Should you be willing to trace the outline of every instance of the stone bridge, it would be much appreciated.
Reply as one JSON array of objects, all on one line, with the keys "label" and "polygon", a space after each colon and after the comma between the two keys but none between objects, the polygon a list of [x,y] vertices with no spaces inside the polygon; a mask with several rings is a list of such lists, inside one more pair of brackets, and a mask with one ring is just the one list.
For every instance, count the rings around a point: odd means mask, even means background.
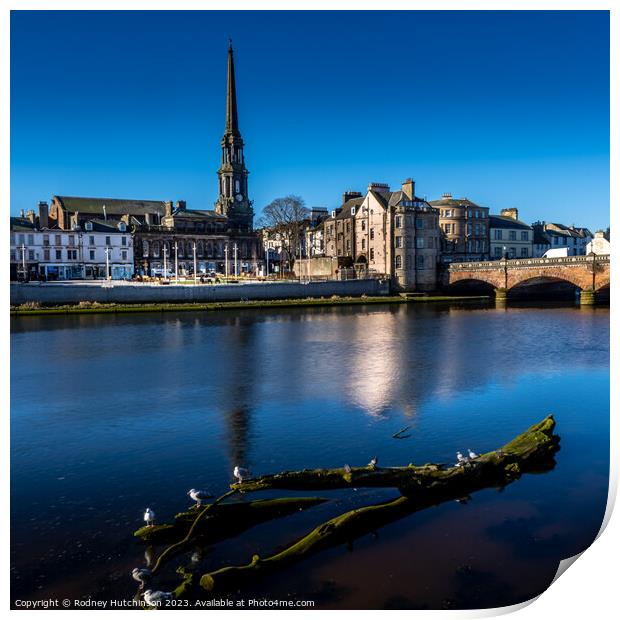
[{"label": "stone bridge", "polygon": [[480,281],[489,284],[495,288],[497,300],[506,299],[511,288],[525,283],[539,281],[563,281],[575,285],[580,291],[581,303],[588,304],[594,303],[595,293],[610,285],[610,255],[589,255],[579,256],[544,258],[531,258],[478,262],[451,263],[447,275],[447,284],[453,284],[464,281]]}]

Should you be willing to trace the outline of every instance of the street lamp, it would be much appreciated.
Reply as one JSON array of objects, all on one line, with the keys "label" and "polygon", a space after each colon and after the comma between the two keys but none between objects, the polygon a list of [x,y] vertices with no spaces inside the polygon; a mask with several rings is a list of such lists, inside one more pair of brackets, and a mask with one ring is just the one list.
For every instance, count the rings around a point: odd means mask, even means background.
[{"label": "street lamp", "polygon": [[196,243],[194,240],[193,245],[193,252],[194,272],[194,283],[197,284],[197,268],[196,247]]},{"label": "street lamp", "polygon": [[238,277],[238,248],[237,243],[234,243],[234,267],[235,277]]},{"label": "street lamp", "polygon": [[105,248],[106,264],[106,280],[110,280],[111,279],[110,275],[109,262],[109,255],[110,249],[107,245]]},{"label": "street lamp", "polygon": [[164,256],[164,279],[168,278],[167,277],[167,247],[164,242],[163,252]]},{"label": "street lamp", "polygon": [[225,276],[227,279],[229,274],[228,255],[228,245],[226,242],[224,250],[225,256]]},{"label": "street lamp", "polygon": [[175,281],[178,285],[178,243],[176,240],[174,245],[175,253]]}]

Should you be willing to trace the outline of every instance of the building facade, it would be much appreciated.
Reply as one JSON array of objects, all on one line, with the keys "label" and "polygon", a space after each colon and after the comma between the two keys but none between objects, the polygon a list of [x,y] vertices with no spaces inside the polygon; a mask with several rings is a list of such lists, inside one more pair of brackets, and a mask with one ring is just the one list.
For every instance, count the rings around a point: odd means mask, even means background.
[{"label": "building facade", "polygon": [[512,259],[519,258],[531,258],[533,254],[534,231],[532,227],[518,219],[518,212],[516,208],[502,210],[500,215],[489,215],[490,246],[490,260],[498,260],[504,258]]},{"label": "building facade", "polygon": [[586,250],[586,255],[593,253],[597,255],[611,255],[611,250],[610,243],[605,236],[605,232],[600,230],[595,233],[593,240],[588,243]]},{"label": "building facade", "polygon": [[535,252],[534,257],[541,257],[546,250],[566,248],[567,255],[572,256],[585,255],[587,252],[587,246],[592,241],[593,236],[589,229],[583,227],[567,226],[556,223],[549,223],[542,221],[538,221],[531,224],[536,236]]},{"label": "building facade", "polygon": [[40,228],[39,218],[11,218],[11,280],[43,280],[48,281],[82,279],[130,279],[133,275],[134,267],[133,240],[124,222],[113,223],[94,219],[83,221],[83,228],[65,231],[57,228]]},{"label": "building facade", "polygon": [[444,193],[441,199],[428,203],[439,212],[439,224],[442,236],[441,259],[443,263],[487,260],[489,256],[489,208],[481,206],[465,198],[453,198],[450,193]]}]

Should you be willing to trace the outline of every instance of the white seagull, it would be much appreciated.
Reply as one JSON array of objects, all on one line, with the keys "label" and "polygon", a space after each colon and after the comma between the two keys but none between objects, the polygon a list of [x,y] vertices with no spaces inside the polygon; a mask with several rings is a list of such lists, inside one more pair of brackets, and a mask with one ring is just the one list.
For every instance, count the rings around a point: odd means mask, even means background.
[{"label": "white seagull", "polygon": [[470,449],[468,449],[468,455],[470,459],[474,459],[478,457],[478,454],[477,454],[473,451]]},{"label": "white seagull", "polygon": [[143,518],[147,525],[147,526],[151,526],[154,525],[155,515],[154,511],[149,507],[147,507],[144,514]]},{"label": "white seagull", "polygon": [[214,497],[205,490],[199,490],[192,488],[187,494],[196,502],[196,506],[199,507],[202,505],[202,501],[209,498]]},{"label": "white seagull", "polygon": [[149,589],[144,592],[143,596],[146,603],[151,606],[156,607],[160,606],[164,600],[171,600],[173,597],[171,592],[157,591],[153,591]]},{"label": "white seagull", "polygon": [[140,583],[140,588],[143,589],[147,581],[151,578],[151,571],[147,568],[134,568],[131,573],[134,580]]},{"label": "white seagull", "polygon": [[249,469],[243,468],[244,467],[235,466],[233,472],[233,476],[238,479],[239,483],[243,482],[243,478],[247,478],[251,475]]},{"label": "white seagull", "polygon": [[464,465],[464,464],[466,461],[467,460],[460,451],[457,451],[456,455],[457,459],[457,465]]},{"label": "white seagull", "polygon": [[376,456],[375,455],[370,461],[368,465],[369,467],[374,468],[377,466],[378,460]]},{"label": "white seagull", "polygon": [[352,470],[350,466],[347,464],[345,464],[343,468],[346,474],[351,474]]}]

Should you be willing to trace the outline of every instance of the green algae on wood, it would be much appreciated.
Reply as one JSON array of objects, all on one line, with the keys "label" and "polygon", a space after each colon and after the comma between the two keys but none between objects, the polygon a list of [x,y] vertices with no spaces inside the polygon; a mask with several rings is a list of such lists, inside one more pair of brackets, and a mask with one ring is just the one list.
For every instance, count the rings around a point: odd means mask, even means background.
[{"label": "green algae on wood", "polygon": [[[553,456],[559,448],[559,437],[553,434],[556,422],[549,416],[496,451],[482,455],[465,466],[457,466],[444,470],[434,466],[397,468],[396,481],[401,484],[404,470],[415,481],[406,485],[408,492],[390,501],[351,510],[327,521],[281,551],[265,558],[254,555],[248,564],[239,566],[228,566],[202,575],[199,582],[201,587],[210,592],[222,592],[238,589],[245,581],[284,567],[305,557],[326,548],[352,540],[381,526],[415,512],[446,501],[457,500],[473,492],[495,485],[504,486],[516,480],[523,473],[551,470],[555,464]],[[331,484],[344,477],[342,470],[311,470],[310,481]],[[307,472],[290,472],[299,475],[287,480],[286,484],[302,484]],[[371,468],[361,468],[350,473],[358,487],[358,474],[364,474],[363,480]],[[192,577],[186,577],[181,592],[186,593],[193,585]],[[234,485],[238,490],[256,480]],[[251,490],[274,487],[258,485]],[[329,472],[325,476],[316,472]]]},{"label": "green algae on wood", "polygon": [[[200,537],[203,542],[213,543],[235,535],[255,525],[280,517],[302,511],[325,502],[325,498],[311,497],[287,497],[216,505],[200,523],[195,532],[195,537]],[[186,536],[192,524],[201,511],[196,508],[192,508],[176,515],[174,523],[140,527],[133,535],[151,543],[167,543],[177,541]]]},{"label": "green algae on wood", "polygon": [[231,489],[246,493],[270,489],[305,490],[321,490],[360,487],[398,488],[402,490],[413,489],[430,488],[445,484],[453,484],[459,480],[464,480],[472,476],[476,477],[508,468],[513,469],[512,464],[517,463],[521,471],[534,466],[539,459],[544,459],[548,454],[557,451],[558,439],[553,433],[555,422],[551,414],[499,449],[482,455],[464,466],[454,466],[446,468],[438,464],[428,463],[422,466],[409,465],[404,467],[380,467],[376,466],[352,467],[350,472],[346,472],[344,468],[326,469],[311,469],[267,475],[231,484]]}]

